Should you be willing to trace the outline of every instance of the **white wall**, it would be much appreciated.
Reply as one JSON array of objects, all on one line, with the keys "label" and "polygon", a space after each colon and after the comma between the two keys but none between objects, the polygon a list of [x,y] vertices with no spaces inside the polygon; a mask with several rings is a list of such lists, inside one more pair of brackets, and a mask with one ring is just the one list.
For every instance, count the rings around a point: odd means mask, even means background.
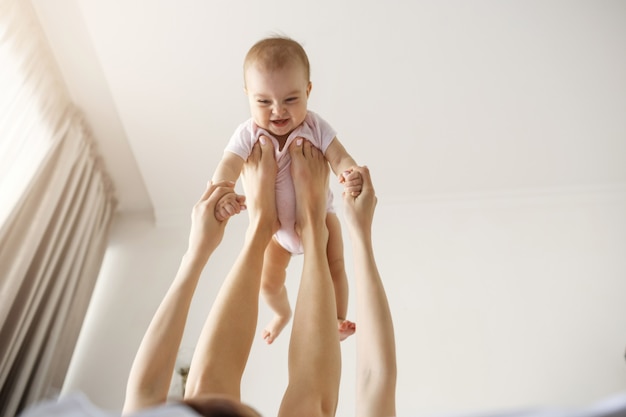
[{"label": "white wall", "polygon": [[[399,357],[398,415],[509,408],[531,405],[578,406],[626,388],[626,213],[625,188],[537,189],[509,194],[429,196],[438,192],[571,185],[625,184],[625,165],[624,1],[411,2],[335,2],[329,15],[328,5],[306,3],[307,20],[284,19],[272,9],[269,22],[250,12],[243,18],[255,20],[248,33],[214,44],[218,52],[202,54],[196,65],[185,66],[180,80],[171,74],[182,46],[175,42],[136,47],[137,24],[146,14],[139,2],[120,16],[116,3],[67,1],[35,2],[41,15],[53,17],[46,27],[73,97],[92,117],[104,149],[112,149],[109,166],[117,166],[126,147],[112,147],[120,130],[127,134],[161,220],[171,201],[186,201],[186,192],[207,180],[205,171],[222,152],[197,151],[196,143],[210,144],[205,138],[227,138],[241,114],[233,111],[246,103],[232,93],[240,84],[240,56],[227,60],[250,35],[278,27],[298,39],[310,39],[307,49],[313,62],[316,87],[310,104],[332,122],[357,160],[370,166],[381,196],[409,194],[425,197],[418,201],[381,201],[376,222],[376,250],[394,313]],[[189,215],[182,214],[180,223],[157,227],[142,217],[118,217],[110,246],[64,390],[84,390],[98,405],[115,410],[121,407],[127,373],[142,334],[174,274],[186,243]],[[244,398],[270,416],[286,383],[287,336],[283,335],[272,347],[255,343],[243,389]],[[189,353],[219,284],[240,247],[245,221],[243,215],[231,224],[222,248],[210,263],[198,289],[183,347]],[[344,368],[338,416],[353,415],[354,337],[343,342]],[[178,10],[180,22],[192,22],[214,10],[214,3]],[[215,55],[238,68],[206,75]],[[301,259],[295,259],[289,273],[289,293],[294,299]],[[153,16],[147,16],[141,32],[155,24],[159,36],[172,37]],[[231,28],[214,25],[204,39],[221,39]],[[229,3],[219,21],[227,26],[238,9]],[[126,191],[130,172],[120,169],[118,189]],[[164,3],[149,9],[172,21]],[[110,28],[111,16],[117,16],[114,36],[100,28]],[[101,91],[92,84],[101,77],[108,84]],[[262,304],[261,327],[271,317]],[[381,147],[379,137],[398,145]],[[175,34],[186,40],[191,38],[182,31]],[[182,113],[164,106],[172,102]],[[168,120],[165,129],[155,119]]]},{"label": "white wall", "polygon": [[[379,202],[375,225],[376,253],[389,295],[395,322],[399,363],[398,416],[463,411],[505,409],[529,406],[581,406],[626,388],[626,302],[626,191],[622,188],[538,190],[506,195],[442,196],[416,202]],[[119,410],[123,400],[125,379],[140,338],[176,270],[186,243],[189,216],[183,217],[180,225],[157,229],[141,218],[118,218],[93,300],[66,383],[65,391],[82,390],[99,406]],[[282,335],[270,348],[256,340],[242,390],[243,397],[267,416],[274,415],[286,382],[287,334]],[[186,355],[192,348],[217,288],[240,246],[247,219],[242,215],[230,224],[223,245],[208,266],[193,305],[183,347]],[[344,366],[338,416],[354,415],[354,336],[342,344]],[[301,258],[294,259],[288,277],[290,295],[294,300]],[[271,318],[266,307],[261,303],[260,326]],[[346,236],[346,260],[350,263],[350,247]]]}]

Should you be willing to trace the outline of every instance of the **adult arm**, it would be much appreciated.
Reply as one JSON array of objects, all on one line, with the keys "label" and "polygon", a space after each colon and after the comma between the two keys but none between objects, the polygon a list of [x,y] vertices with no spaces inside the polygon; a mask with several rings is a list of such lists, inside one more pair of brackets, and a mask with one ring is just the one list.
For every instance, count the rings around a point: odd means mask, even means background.
[{"label": "adult arm", "polygon": [[329,233],[325,225],[326,211],[325,205],[328,185],[328,164],[321,152],[307,141],[297,140],[290,146],[291,162],[291,170],[296,192],[296,226],[302,240],[304,249],[304,265],[296,305],[289,348],[289,383],[280,408],[279,416],[334,416],[337,405],[341,366],[339,339],[336,321],[337,313],[333,286],[326,251]]},{"label": "adult arm", "polygon": [[363,166],[354,168],[363,178],[363,187],[360,195],[356,197],[344,193],[344,204],[345,216],[352,244],[355,268],[358,331],[356,335],[357,353],[357,380],[356,415],[360,417],[387,417],[396,415],[395,395],[397,374],[395,340],[392,318],[385,290],[375,260],[372,244],[372,225],[374,212],[377,200],[368,168]]},{"label": "adult arm", "polygon": [[278,225],[274,192],[275,188],[276,166],[272,143],[263,139],[254,146],[251,154],[243,167],[243,181],[250,221],[242,250],[220,289],[200,335],[191,363],[186,386],[185,399],[191,399],[208,394],[222,394],[239,399],[241,378],[249,355],[257,323],[259,291],[264,251]]},{"label": "adult arm", "polygon": [[199,201],[195,204],[192,214],[192,224],[187,251],[184,255],[177,273],[164,298],[158,308],[142,340],[131,368],[127,384],[123,413],[128,414],[164,403],[166,400],[172,375],[190,304],[201,273],[209,257],[221,241],[226,223],[217,221],[214,215],[215,206],[218,200],[226,194],[233,192],[234,182],[222,182],[209,185]]}]

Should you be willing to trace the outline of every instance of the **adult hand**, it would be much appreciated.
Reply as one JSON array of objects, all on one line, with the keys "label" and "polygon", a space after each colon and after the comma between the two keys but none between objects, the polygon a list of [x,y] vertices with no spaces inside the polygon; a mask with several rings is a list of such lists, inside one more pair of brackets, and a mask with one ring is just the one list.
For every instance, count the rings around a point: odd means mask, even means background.
[{"label": "adult hand", "polygon": [[223,181],[214,184],[210,182],[205,191],[198,202],[194,205],[191,218],[192,222],[189,240],[189,250],[195,253],[209,255],[219,245],[222,239],[227,220],[220,221],[215,218],[215,208],[218,201],[227,194],[234,193],[234,189],[235,183],[230,181]]},{"label": "adult hand", "polygon": [[246,203],[251,225],[262,226],[268,226],[272,233],[276,232],[280,226],[277,215],[275,192],[275,187],[277,171],[277,165],[274,154],[273,142],[264,136],[261,136],[258,141],[253,147],[252,151],[242,169],[242,182],[246,198]]},{"label": "adult hand", "polygon": [[311,144],[311,142],[302,138],[297,138],[289,147],[291,159],[291,171],[295,186],[296,202],[296,230],[299,235],[306,223],[321,224],[325,226],[326,212],[326,198],[328,191],[328,179],[330,170],[328,164],[322,152]]},{"label": "adult hand", "polygon": [[363,237],[370,237],[371,228],[376,204],[377,200],[371,179],[369,169],[365,166],[358,166],[353,168],[352,172],[359,174],[362,179],[362,186],[360,194],[352,197],[351,193],[343,192],[345,218],[352,236],[359,235]]}]

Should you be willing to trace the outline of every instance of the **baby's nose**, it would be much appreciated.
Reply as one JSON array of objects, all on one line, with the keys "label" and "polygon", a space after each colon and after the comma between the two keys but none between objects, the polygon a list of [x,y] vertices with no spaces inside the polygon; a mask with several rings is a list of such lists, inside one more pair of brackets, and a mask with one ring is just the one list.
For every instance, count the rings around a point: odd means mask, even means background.
[{"label": "baby's nose", "polygon": [[281,104],[278,103],[273,106],[273,112],[276,116],[280,116],[284,114],[285,109],[284,108]]}]

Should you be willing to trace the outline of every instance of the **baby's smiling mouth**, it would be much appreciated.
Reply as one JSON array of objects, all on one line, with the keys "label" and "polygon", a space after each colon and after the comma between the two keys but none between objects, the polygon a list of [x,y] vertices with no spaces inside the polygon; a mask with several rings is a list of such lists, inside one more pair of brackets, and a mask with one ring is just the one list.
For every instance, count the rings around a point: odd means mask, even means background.
[{"label": "baby's smiling mouth", "polygon": [[279,127],[281,127],[285,126],[288,122],[289,119],[280,119],[278,120],[272,120],[270,121],[272,125]]}]

